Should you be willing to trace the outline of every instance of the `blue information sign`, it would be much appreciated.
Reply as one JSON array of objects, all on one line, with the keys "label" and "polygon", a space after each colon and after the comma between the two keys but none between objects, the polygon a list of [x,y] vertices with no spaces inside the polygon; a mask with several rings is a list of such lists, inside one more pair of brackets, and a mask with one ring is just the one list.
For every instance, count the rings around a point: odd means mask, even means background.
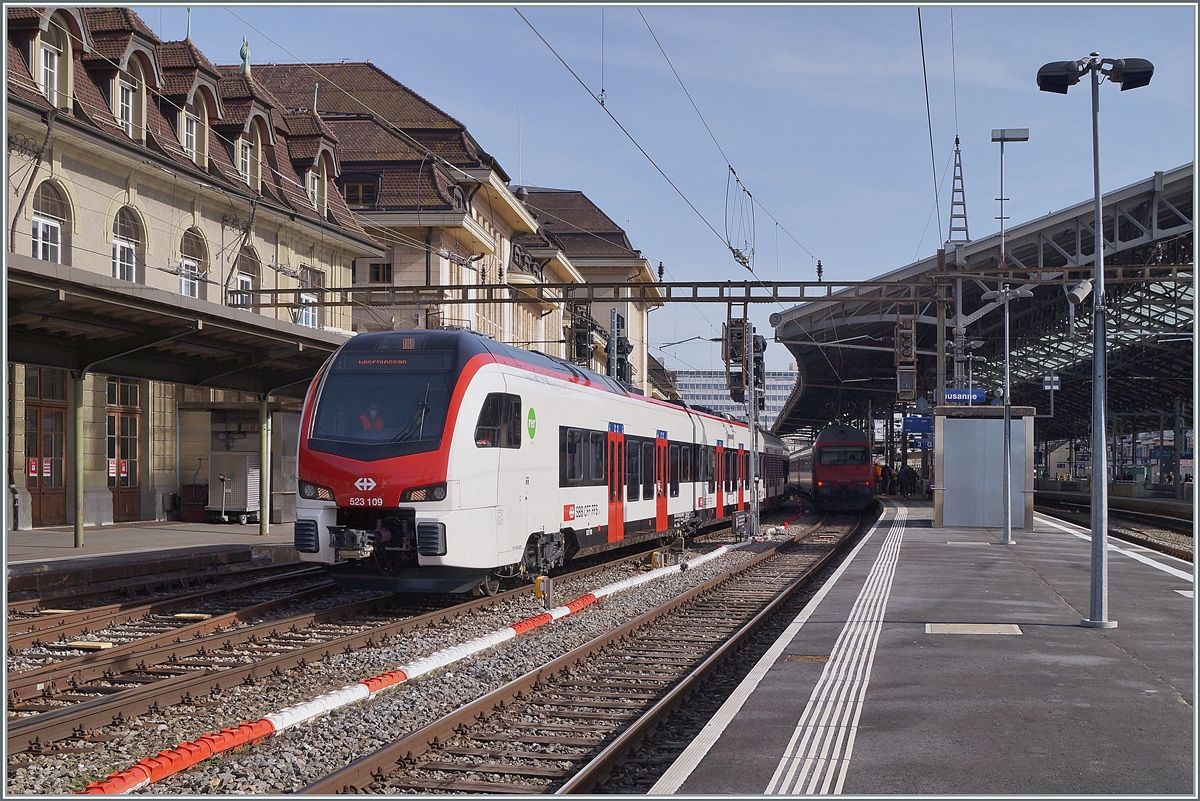
[{"label": "blue information sign", "polygon": [[923,450],[933,448],[933,439],[917,438],[912,443],[915,448]]},{"label": "blue information sign", "polygon": [[933,420],[932,416],[907,416],[903,418],[902,429],[903,433],[912,434],[933,434]]},{"label": "blue information sign", "polygon": [[945,398],[946,402],[968,402],[981,404],[986,402],[986,390],[982,389],[970,389],[948,388],[945,391]]}]

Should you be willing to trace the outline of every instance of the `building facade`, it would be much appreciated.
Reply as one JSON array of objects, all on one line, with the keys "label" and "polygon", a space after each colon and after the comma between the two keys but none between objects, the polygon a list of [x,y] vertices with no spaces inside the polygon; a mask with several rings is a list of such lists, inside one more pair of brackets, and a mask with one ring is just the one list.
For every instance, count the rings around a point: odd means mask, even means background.
[{"label": "building facade", "polygon": [[[8,370],[10,524],[20,527],[67,524],[80,504],[85,525],[177,515],[183,484],[207,484],[206,461],[219,450],[259,450],[261,393],[231,389],[252,384],[246,374],[273,369],[308,342],[331,347],[352,333],[350,310],[320,305],[323,287],[347,285],[355,259],[377,257],[382,251],[355,220],[336,188],[339,166],[336,138],[311,115],[290,114],[261,85],[247,65],[217,68],[190,41],[162,42],[130,8],[7,8],[7,35],[9,362]],[[294,430],[296,402],[273,398],[269,412],[276,432],[271,453],[275,517],[286,514],[289,426]],[[123,323],[101,311],[63,315],[55,310],[86,296],[131,313]],[[255,307],[259,289],[294,289],[293,307]],[[219,319],[222,331],[238,330],[247,348],[229,371],[229,350],[211,324]],[[173,339],[174,355],[142,360],[137,371],[119,369]],[[52,291],[14,303],[14,293],[36,286]],[[191,329],[162,330],[167,319],[190,320]],[[254,351],[248,342],[276,342],[278,350]],[[168,379],[185,373],[195,383]]]},{"label": "building facade", "polygon": [[564,304],[545,300],[511,303],[486,302],[487,287],[526,287],[547,283],[581,283],[582,277],[509,186],[509,177],[497,161],[481,147],[463,124],[371,63],[325,63],[309,65],[277,65],[256,68],[272,91],[295,113],[315,113],[338,136],[342,160],[341,191],[349,207],[386,249],[382,259],[358,259],[354,266],[354,287],[385,290],[389,287],[472,286],[466,303],[357,308],[354,322],[359,331],[456,326],[481,333],[503,342],[565,358]]},{"label": "building facade", "polygon": [[[746,405],[733,402],[727,387],[725,371],[712,370],[679,370],[674,372],[676,385],[681,398],[691,405],[702,406],[744,421],[746,417]],[[762,429],[770,430],[783,406],[796,384],[798,373],[794,371],[767,371],[764,386],[765,409],[759,413],[758,423]]]}]

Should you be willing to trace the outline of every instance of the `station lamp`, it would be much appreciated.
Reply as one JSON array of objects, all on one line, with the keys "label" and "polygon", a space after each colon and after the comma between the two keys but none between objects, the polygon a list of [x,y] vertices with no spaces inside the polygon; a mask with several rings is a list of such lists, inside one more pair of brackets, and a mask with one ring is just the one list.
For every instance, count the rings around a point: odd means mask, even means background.
[{"label": "station lamp", "polygon": [[1087,57],[1074,61],[1051,62],[1042,66],[1037,72],[1037,85],[1041,91],[1064,94],[1086,74],[1091,75],[1092,148],[1093,152],[1095,264],[1092,290],[1093,310],[1092,480],[1091,489],[1092,568],[1090,617],[1081,621],[1084,627],[1115,628],[1117,622],[1108,620],[1107,594],[1107,460],[1105,450],[1106,412],[1106,333],[1103,246],[1103,218],[1100,182],[1099,131],[1099,87],[1101,75],[1120,85],[1122,91],[1148,85],[1154,73],[1153,63],[1144,59],[1102,59],[1097,51]]}]

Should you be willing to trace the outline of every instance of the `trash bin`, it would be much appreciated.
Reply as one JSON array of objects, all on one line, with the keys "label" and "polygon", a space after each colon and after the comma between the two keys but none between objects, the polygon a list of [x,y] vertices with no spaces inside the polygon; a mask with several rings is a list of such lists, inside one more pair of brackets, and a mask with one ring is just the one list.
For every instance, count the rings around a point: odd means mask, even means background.
[{"label": "trash bin", "polygon": [[182,503],[181,520],[185,522],[205,522],[205,512],[208,496],[208,485],[196,484],[184,484],[182,488]]}]

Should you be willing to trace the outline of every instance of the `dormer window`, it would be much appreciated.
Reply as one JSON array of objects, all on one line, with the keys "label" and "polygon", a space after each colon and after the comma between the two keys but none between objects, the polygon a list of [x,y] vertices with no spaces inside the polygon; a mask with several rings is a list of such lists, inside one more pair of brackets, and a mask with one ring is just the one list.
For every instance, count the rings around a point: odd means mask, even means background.
[{"label": "dormer window", "polygon": [[47,27],[38,37],[32,65],[34,76],[41,92],[54,107],[59,108],[69,105],[70,90],[69,77],[71,58],[71,49],[69,35],[60,15],[52,16]]},{"label": "dormer window", "polygon": [[44,42],[41,47],[41,91],[53,105],[57,106],[59,58],[60,54],[58,49]]},{"label": "dormer window", "polygon": [[120,79],[118,84],[117,121],[129,137],[133,139],[134,131],[134,102],[136,87]]},{"label": "dormer window", "polygon": [[239,140],[239,173],[244,181],[250,183],[250,173],[252,157],[252,144],[244,137]]},{"label": "dormer window", "polygon": [[349,206],[370,206],[376,204],[377,194],[377,185],[375,181],[351,181],[343,183],[343,190],[346,202]]},{"label": "dormer window", "polygon": [[262,151],[261,119],[255,118],[250,121],[249,128],[238,139],[235,148],[239,175],[249,186],[255,192],[260,192]]},{"label": "dormer window", "polygon": [[184,112],[184,120],[182,142],[183,149],[188,158],[195,162],[197,150],[197,140],[199,121],[194,115]]},{"label": "dormer window", "polygon": [[325,160],[323,160],[307,172],[307,191],[311,207],[323,215],[327,205],[327,189]]}]

